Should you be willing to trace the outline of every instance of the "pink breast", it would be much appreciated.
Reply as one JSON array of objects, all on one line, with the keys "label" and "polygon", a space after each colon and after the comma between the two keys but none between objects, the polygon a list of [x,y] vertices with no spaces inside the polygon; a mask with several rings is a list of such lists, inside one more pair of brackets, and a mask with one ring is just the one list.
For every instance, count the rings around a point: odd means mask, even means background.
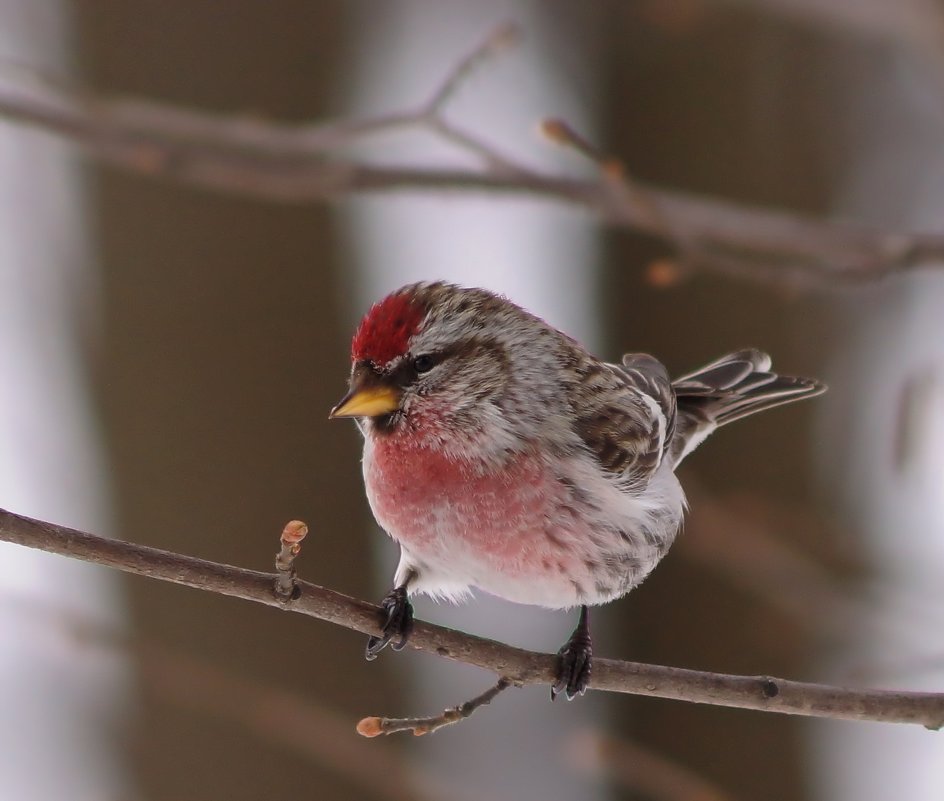
[{"label": "pink breast", "polygon": [[[565,490],[537,456],[526,454],[513,458],[498,470],[485,471],[469,461],[450,459],[439,450],[424,448],[402,449],[394,438],[388,437],[375,440],[371,457],[365,464],[365,477],[373,509],[378,521],[396,539],[402,542],[418,555],[447,558],[451,551],[458,558],[477,558],[501,571],[519,573],[541,565],[541,555],[549,548],[547,529],[553,522],[555,508],[559,508]],[[554,531],[555,538],[560,539],[562,532]]]}]

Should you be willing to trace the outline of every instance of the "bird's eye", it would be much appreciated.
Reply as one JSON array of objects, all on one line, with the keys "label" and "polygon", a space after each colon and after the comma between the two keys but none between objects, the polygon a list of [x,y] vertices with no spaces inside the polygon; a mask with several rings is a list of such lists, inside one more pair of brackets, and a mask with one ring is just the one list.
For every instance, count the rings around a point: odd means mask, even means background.
[{"label": "bird's eye", "polygon": [[417,373],[424,373],[429,371],[435,366],[436,360],[431,354],[422,354],[414,358],[413,363],[413,367]]}]

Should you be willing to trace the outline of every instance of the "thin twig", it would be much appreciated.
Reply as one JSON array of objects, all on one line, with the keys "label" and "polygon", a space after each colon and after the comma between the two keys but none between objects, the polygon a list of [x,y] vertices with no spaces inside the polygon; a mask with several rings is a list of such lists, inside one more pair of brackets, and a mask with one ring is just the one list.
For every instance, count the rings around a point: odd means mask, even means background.
[{"label": "thin twig", "polygon": [[275,559],[276,575],[275,592],[283,601],[287,602],[296,597],[299,592],[297,584],[297,572],[295,566],[295,561],[301,550],[301,543],[308,534],[308,527],[303,521],[293,520],[286,524],[280,537],[280,550]]},{"label": "thin twig", "polygon": [[358,734],[370,738],[405,731],[412,731],[415,736],[420,736],[435,732],[439,729],[459,722],[469,717],[480,707],[488,704],[498,695],[513,684],[508,678],[501,677],[496,684],[478,696],[457,706],[446,709],[440,715],[422,718],[392,718],[373,716],[363,718],[357,725]]},{"label": "thin twig", "polygon": [[624,163],[616,157],[605,153],[562,119],[546,119],[541,122],[541,131],[551,141],[574,151],[595,165],[599,171],[602,185],[611,193],[614,205],[631,209],[636,217],[654,230],[661,231],[665,237],[673,242],[679,252],[679,260],[698,262],[699,253],[697,245],[685,228],[664,214],[654,193],[640,186],[629,174]]},{"label": "thin twig", "polygon": [[[558,118],[546,118],[540,122],[540,131],[551,142],[571,149],[603,169],[610,163],[615,163],[596,146],[579,133],[565,120]],[[619,170],[623,167],[618,165]]]},{"label": "thin twig", "polygon": [[522,33],[519,25],[509,21],[498,26],[473,50],[454,67],[450,71],[428,101],[425,107],[429,115],[433,115],[441,111],[449,102],[459,88],[477,68],[502,51],[516,45],[521,41]]},{"label": "thin twig", "polygon": [[[593,689],[749,709],[827,718],[921,724],[934,730],[944,725],[944,693],[849,689],[762,676],[739,676],[599,658],[594,661]],[[381,613],[378,606],[299,580],[299,597],[286,604],[274,593],[272,575],[98,536],[0,510],[0,540],[48,551],[136,574],[286,609],[340,625],[367,634],[380,635]],[[410,642],[412,648],[492,671],[518,685],[551,685],[556,677],[556,656],[530,651],[417,620]]]},{"label": "thin twig", "polygon": [[[660,237],[675,246],[685,266],[773,286],[790,288],[875,280],[897,272],[944,265],[944,234],[889,231],[830,222],[656,188],[637,181],[615,181],[608,172],[589,180],[540,172],[516,163],[479,138],[447,121],[441,112],[469,73],[514,37],[503,27],[449,73],[435,92],[417,108],[360,120],[284,126],[252,118],[219,116],[141,100],[105,99],[64,87],[60,83],[8,67],[0,76],[0,117],[63,137],[100,162],[132,172],[214,190],[278,202],[323,202],[358,193],[398,191],[446,191],[487,192],[495,196],[527,196],[556,201],[587,210],[605,224]],[[476,157],[485,167],[479,170],[367,163],[344,153],[364,138],[407,128],[425,129]]]},{"label": "thin twig", "polygon": [[497,175],[515,176],[525,179],[534,173],[503,154],[492,145],[485,142],[478,137],[457,127],[441,116],[436,115],[424,120],[424,126],[437,135],[443,140],[477,157],[490,173]]}]

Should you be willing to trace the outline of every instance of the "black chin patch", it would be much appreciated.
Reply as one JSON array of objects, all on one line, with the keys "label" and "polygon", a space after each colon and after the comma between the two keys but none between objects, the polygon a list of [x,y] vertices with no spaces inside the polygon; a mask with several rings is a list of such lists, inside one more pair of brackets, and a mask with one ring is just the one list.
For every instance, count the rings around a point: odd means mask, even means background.
[{"label": "black chin patch", "polygon": [[395,427],[400,414],[397,410],[383,415],[375,416],[370,418],[376,432],[383,434],[388,434],[392,432]]}]

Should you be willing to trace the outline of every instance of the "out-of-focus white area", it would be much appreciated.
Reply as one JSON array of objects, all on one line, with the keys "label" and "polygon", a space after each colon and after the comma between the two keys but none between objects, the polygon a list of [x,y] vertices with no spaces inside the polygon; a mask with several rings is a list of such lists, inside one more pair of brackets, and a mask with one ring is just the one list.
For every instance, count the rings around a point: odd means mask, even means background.
[{"label": "out-of-focus white area", "polygon": [[[403,0],[370,7],[369,19],[355,21],[356,51],[372,56],[352,65],[354,88],[340,87],[348,106],[341,113],[364,115],[414,106],[428,98],[454,64],[511,13],[528,33],[526,42],[494,58],[465,82],[447,109],[447,116],[528,165],[555,165],[559,170],[587,168],[574,155],[560,152],[537,136],[537,123],[544,116],[562,116],[592,136],[589,114],[593,93],[576,91],[575,80],[591,83],[593,57],[579,30],[590,18],[563,4],[552,5],[561,11],[556,26],[540,6],[496,2],[436,4]],[[346,229],[356,255],[357,287],[345,303],[353,322],[371,303],[405,282],[440,278],[499,291],[592,346],[598,342],[596,285],[597,237],[591,222],[577,218],[572,211],[528,200],[503,202],[492,197],[452,199],[445,197],[387,197],[350,203]],[[470,721],[441,739],[429,738],[422,761],[473,797],[523,797],[548,799],[592,799],[604,793],[563,768],[564,739],[580,719],[600,721],[600,700],[588,696],[573,704],[550,704],[543,689],[512,692],[479,715],[489,720]],[[527,647],[553,651],[567,639],[577,616],[513,605],[480,595],[462,607],[442,607],[420,597],[417,612],[423,617]],[[450,669],[427,659],[408,662],[416,709],[453,705],[484,690],[493,678],[481,671]],[[419,163],[469,164],[470,156],[423,136],[400,135],[379,141],[383,159]],[[377,531],[378,542],[387,558],[376,582],[381,595],[393,573],[393,550]],[[596,636],[605,642],[603,626],[595,627]],[[404,660],[406,653],[381,658]]]},{"label": "out-of-focus white area", "polygon": [[[353,87],[339,87],[346,106],[341,113],[366,116],[416,107],[430,97],[457,62],[486,38],[499,22],[513,19],[526,37],[518,45],[497,53],[464,80],[445,108],[446,117],[495,147],[498,152],[527,166],[581,174],[592,170],[584,159],[545,140],[538,131],[540,119],[561,116],[589,135],[587,114],[594,101],[593,54],[581,51],[579,25],[589,22],[576,11],[561,14],[560,27],[548,29],[549,16],[523,3],[434,4],[405,1],[370,7],[369,20],[353,24],[358,40],[350,47],[373,57],[350,64]],[[358,254],[359,301],[346,304],[355,316],[380,295],[410,281],[437,278],[498,290],[593,347],[599,334],[595,318],[596,240],[594,221],[577,219],[571,208],[533,200],[500,200],[491,195],[422,195],[410,198],[389,195],[352,202],[349,233]],[[386,162],[433,166],[481,166],[475,156],[424,131],[404,131],[378,137],[368,151]]]},{"label": "out-of-focus white area", "polygon": [[[0,505],[13,511],[99,532],[108,529],[102,459],[82,368],[81,339],[87,333],[95,291],[81,211],[82,189],[74,161],[56,141],[0,123],[0,483]],[[100,801],[121,796],[129,787],[115,739],[119,735],[118,714],[126,700],[129,673],[123,659],[82,645],[64,613],[112,625],[120,621],[121,600],[114,575],[73,561],[0,542],[0,798],[21,801]],[[69,44],[68,17],[60,3],[5,0],[0,3],[0,70],[6,61],[64,73]]]},{"label": "out-of-focus white area", "polygon": [[[936,270],[901,277],[890,283],[843,295],[846,341],[836,354],[830,382],[835,394],[822,428],[827,483],[842,501],[847,525],[869,545],[863,560],[875,567],[875,585],[868,588],[866,609],[885,621],[880,637],[865,621],[856,653],[842,657],[860,668],[861,680],[882,686],[940,691],[944,684],[944,420],[944,272]],[[846,91],[848,128],[843,132],[849,167],[845,193],[837,200],[840,213],[906,230],[939,231],[944,227],[944,100],[938,76],[914,68],[907,53],[896,52],[874,62],[871,71],[863,70],[861,62],[838,75]],[[811,748],[826,798],[842,801],[885,801],[890,798],[927,801],[944,799],[944,737],[917,727],[823,723]]]}]

